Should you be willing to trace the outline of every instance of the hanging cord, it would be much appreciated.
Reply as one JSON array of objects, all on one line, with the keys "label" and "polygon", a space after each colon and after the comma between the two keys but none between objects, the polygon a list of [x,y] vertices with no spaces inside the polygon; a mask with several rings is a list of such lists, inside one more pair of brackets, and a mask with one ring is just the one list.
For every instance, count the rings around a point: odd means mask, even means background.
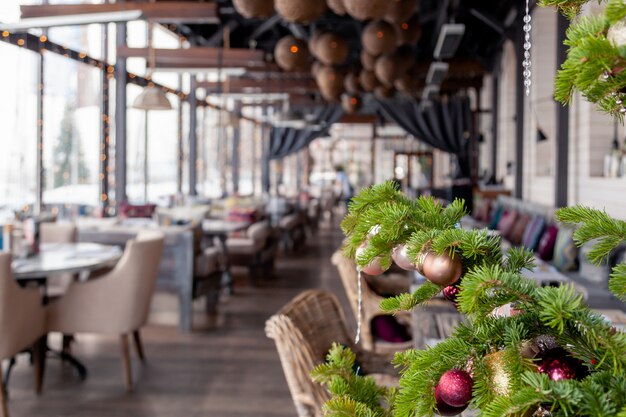
[{"label": "hanging cord", "polygon": [[524,75],[524,84],[525,88],[526,96],[530,96],[531,76],[531,69],[532,65],[530,49],[531,49],[530,34],[532,26],[530,21],[532,20],[529,9],[529,0],[526,0],[525,13],[523,20],[524,24],[523,29],[525,34],[524,37],[525,41],[523,46],[524,48],[524,60],[522,64],[524,68],[523,77]]},{"label": "hanging cord", "polygon": [[361,268],[357,266],[357,273],[358,293],[357,304],[358,304],[357,308],[358,312],[357,319],[357,331],[355,339],[355,344],[358,344],[360,342],[362,323],[363,310],[362,299],[363,298],[362,293],[362,283]]}]

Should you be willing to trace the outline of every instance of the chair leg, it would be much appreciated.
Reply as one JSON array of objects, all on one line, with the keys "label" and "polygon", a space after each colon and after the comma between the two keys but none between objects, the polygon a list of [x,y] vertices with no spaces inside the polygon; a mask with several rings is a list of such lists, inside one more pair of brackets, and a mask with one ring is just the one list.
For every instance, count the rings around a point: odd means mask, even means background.
[{"label": "chair leg", "polygon": [[120,336],[122,355],[122,364],[125,383],[127,391],[132,391],[133,382],[132,381],[132,375],[130,354],[128,334],[123,334]]},{"label": "chair leg", "polygon": [[5,386],[3,378],[0,371],[0,417],[8,417],[7,398],[6,386]]},{"label": "chair leg", "polygon": [[33,362],[33,367],[35,387],[36,394],[39,395],[42,393],[43,383],[46,363],[47,343],[47,335],[43,335],[33,346],[32,354]]},{"label": "chair leg", "polygon": [[142,342],[139,330],[135,330],[133,333],[133,337],[135,346],[137,353],[138,356],[142,362],[145,362],[145,356]]}]

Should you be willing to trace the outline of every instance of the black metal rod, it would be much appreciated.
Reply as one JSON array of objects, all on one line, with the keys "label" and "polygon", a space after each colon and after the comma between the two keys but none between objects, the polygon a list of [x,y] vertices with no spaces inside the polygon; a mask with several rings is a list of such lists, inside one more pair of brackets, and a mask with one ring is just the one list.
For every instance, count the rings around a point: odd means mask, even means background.
[{"label": "black metal rod", "polygon": [[[115,198],[117,213],[119,214],[120,204],[126,201],[127,163],[126,153],[127,149],[126,137],[127,123],[127,82],[126,59],[121,57],[117,57],[117,62],[114,69],[116,79],[115,130]],[[126,45],[127,27],[125,23],[118,23],[116,30],[116,43],[117,47],[122,47]]]},{"label": "black metal rod", "polygon": [[197,85],[196,78],[193,74],[190,79],[190,91],[188,99],[190,105],[189,124],[189,156],[188,160],[189,168],[189,195],[193,196],[197,195],[197,159],[198,154],[197,139],[197,112],[196,97]]},{"label": "black metal rod", "polygon": [[[523,198],[524,150],[524,141],[525,101],[524,97],[525,91],[523,72],[525,68],[521,65],[524,59],[524,32],[521,20],[516,29],[516,35],[515,48],[517,60],[516,71],[516,129],[515,152],[516,156],[515,165],[515,181],[514,196],[519,199]],[[524,15],[523,4],[520,8],[520,16]]]},{"label": "black metal rod", "polygon": [[[564,106],[555,101],[556,111],[556,162],[555,193],[555,207],[564,207],[568,205],[568,167],[569,147],[569,106]],[[566,32],[569,26],[569,22],[562,14],[557,14],[557,64],[559,68],[567,57],[567,48],[564,44],[566,37]]]},{"label": "black metal rod", "polygon": [[492,109],[491,116],[492,114],[492,123],[491,128],[492,132],[491,149],[491,174],[497,182],[498,166],[498,151],[499,129],[499,124],[500,80],[500,67],[493,71],[492,80],[492,101],[491,105]]}]

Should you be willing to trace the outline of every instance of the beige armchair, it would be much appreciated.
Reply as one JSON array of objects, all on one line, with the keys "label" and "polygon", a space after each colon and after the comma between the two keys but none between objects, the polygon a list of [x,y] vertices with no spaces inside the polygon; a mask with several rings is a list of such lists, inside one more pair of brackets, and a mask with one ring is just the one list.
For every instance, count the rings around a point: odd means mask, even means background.
[{"label": "beige armchair", "polygon": [[[368,350],[379,352],[394,352],[414,347],[412,341],[395,343],[376,340],[374,333],[371,326],[372,321],[375,317],[389,314],[382,311],[379,307],[383,297],[374,292],[365,280],[363,275],[362,288],[362,321],[361,336],[364,348]],[[337,267],[352,310],[356,319],[359,315],[358,302],[358,275],[355,262],[343,256],[340,250],[332,255],[332,263]],[[395,317],[398,323],[410,330],[410,315],[405,312],[399,312]]]},{"label": "beige armchair", "polygon": [[[33,346],[33,360],[37,393],[41,392],[41,383],[43,375],[45,356],[45,342],[43,338],[45,331],[45,310],[42,304],[42,295],[38,289],[20,288],[13,276],[11,268],[11,254],[0,252],[0,360],[11,358],[27,348]],[[8,412],[6,402],[4,382],[0,373],[0,417],[8,417]]]},{"label": "beige armchair", "polygon": [[[53,223],[43,222],[40,227],[40,231],[41,243],[45,244],[56,243],[72,243],[77,241],[77,228],[74,224],[68,223]],[[47,290],[47,296],[50,298],[55,298],[63,295],[67,290],[76,277],[76,275],[70,274],[60,274],[48,277],[46,282]]]},{"label": "beige armchair", "polygon": [[226,245],[230,264],[238,266],[247,266],[252,277],[256,276],[259,269],[265,268],[269,269],[273,267],[277,249],[277,242],[272,228],[268,221],[261,221],[253,224],[247,229],[245,237],[237,238],[227,238]]},{"label": "beige armchair", "polygon": [[128,337],[132,332],[139,358],[145,360],[139,330],[147,321],[151,299],[154,292],[158,268],[160,263],[165,236],[159,231],[139,232],[136,238],[128,241],[123,256],[113,270],[97,279],[72,285],[64,296],[50,304],[48,318],[48,331],[67,334],[86,333],[121,334],[121,340],[123,369],[127,389],[132,390],[132,379]]}]

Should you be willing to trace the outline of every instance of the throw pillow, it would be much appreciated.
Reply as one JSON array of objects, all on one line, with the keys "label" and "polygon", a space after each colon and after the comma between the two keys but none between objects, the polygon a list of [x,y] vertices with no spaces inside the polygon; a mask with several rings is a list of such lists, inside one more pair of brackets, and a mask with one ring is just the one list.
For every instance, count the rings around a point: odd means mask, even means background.
[{"label": "throw pillow", "polygon": [[532,219],[527,228],[522,239],[522,245],[526,248],[534,251],[537,247],[540,239],[545,228],[545,218],[541,215],[535,215]]},{"label": "throw pillow", "polygon": [[504,210],[503,206],[500,205],[496,207],[496,208],[493,212],[492,216],[490,220],[489,229],[495,230],[497,227],[501,217]]},{"label": "throw pillow", "polygon": [[537,251],[539,258],[545,261],[549,261],[553,258],[554,250],[555,245],[558,232],[558,228],[554,225],[549,225],[543,234],[538,246]]},{"label": "throw pillow", "polygon": [[477,207],[474,216],[475,219],[480,222],[488,222],[490,219],[491,204],[491,200],[487,199],[483,199]]},{"label": "throw pillow", "polygon": [[519,245],[522,243],[522,239],[529,224],[531,220],[531,216],[526,214],[520,215],[511,230],[507,238],[513,245]]},{"label": "throw pillow", "polygon": [[505,210],[502,215],[500,220],[498,223],[497,229],[503,237],[507,238],[511,231],[518,217],[518,212],[514,210]]},{"label": "throw pillow", "polygon": [[578,268],[578,249],[573,240],[573,230],[568,228],[563,228],[559,230],[556,240],[554,251],[554,258],[552,263],[559,271],[563,272],[575,270]]},{"label": "throw pillow", "polygon": [[399,323],[392,315],[383,315],[381,316],[377,316],[373,318],[371,323],[373,335],[377,338],[386,342],[399,343],[411,340],[411,337],[406,328]]}]

